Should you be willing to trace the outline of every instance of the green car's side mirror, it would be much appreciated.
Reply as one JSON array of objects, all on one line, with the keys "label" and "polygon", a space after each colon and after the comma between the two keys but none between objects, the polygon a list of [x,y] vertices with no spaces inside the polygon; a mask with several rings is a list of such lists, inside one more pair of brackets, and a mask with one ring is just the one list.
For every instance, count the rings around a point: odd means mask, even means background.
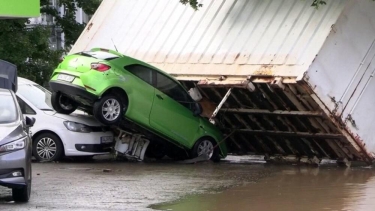
[{"label": "green car's side mirror", "polygon": [[195,103],[194,104],[194,108],[193,112],[194,116],[199,116],[202,112],[203,110],[201,105],[199,105],[201,104],[197,102]]}]

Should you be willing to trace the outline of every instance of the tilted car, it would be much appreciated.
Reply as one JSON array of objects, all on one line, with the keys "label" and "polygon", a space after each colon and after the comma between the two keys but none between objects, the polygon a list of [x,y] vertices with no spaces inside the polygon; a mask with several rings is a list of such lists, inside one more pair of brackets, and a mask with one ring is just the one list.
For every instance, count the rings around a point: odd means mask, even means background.
[{"label": "tilted car", "polygon": [[35,119],[28,117],[24,118],[17,102],[16,97],[13,91],[6,89],[0,89],[0,186],[4,186],[12,189],[13,200],[19,202],[26,202],[30,199],[32,177],[31,172],[31,160],[32,154],[31,139],[29,135],[29,128],[33,126]]},{"label": "tilted car", "polygon": [[79,108],[93,114],[102,124],[113,125],[119,124],[123,117],[159,137],[185,149],[192,158],[204,154],[209,154],[210,159],[217,160],[226,156],[227,150],[225,143],[221,141],[222,137],[221,131],[201,116],[202,109],[199,103],[194,101],[183,86],[176,80],[161,70],[146,63],[110,50],[96,48],[89,51],[77,53],[66,56],[53,73],[49,84],[53,91],[51,100],[54,109],[58,112],[68,114]]},{"label": "tilted car", "polygon": [[102,124],[90,115],[76,112],[69,115],[57,113],[52,108],[48,100],[51,96],[51,92],[36,83],[24,78],[18,77],[18,90],[16,94],[21,110],[25,116],[34,117],[38,120],[35,125],[31,128],[33,143],[33,154],[36,159],[40,161],[54,161],[58,160],[63,156],[72,157],[70,156],[91,157],[100,154],[108,153],[111,149],[114,138],[112,133],[109,127]]}]

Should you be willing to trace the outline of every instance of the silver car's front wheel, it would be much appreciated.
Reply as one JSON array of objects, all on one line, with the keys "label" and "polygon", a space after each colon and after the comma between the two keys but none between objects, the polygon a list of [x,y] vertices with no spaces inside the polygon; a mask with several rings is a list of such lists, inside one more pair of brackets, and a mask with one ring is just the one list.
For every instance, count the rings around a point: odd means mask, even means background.
[{"label": "silver car's front wheel", "polygon": [[46,137],[37,141],[37,146],[36,148],[38,156],[45,160],[50,160],[56,155],[56,151],[57,149],[56,144],[54,140],[48,137]]},{"label": "silver car's front wheel", "polygon": [[34,139],[33,144],[33,154],[35,158],[39,161],[55,161],[61,158],[62,154],[62,144],[60,138],[53,134],[49,133],[44,133],[39,135]]}]

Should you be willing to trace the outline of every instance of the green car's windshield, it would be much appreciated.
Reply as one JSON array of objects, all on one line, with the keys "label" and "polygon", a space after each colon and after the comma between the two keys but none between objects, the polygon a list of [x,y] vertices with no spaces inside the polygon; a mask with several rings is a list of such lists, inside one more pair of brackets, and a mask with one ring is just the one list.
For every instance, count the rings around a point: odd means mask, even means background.
[{"label": "green car's windshield", "polygon": [[28,100],[30,103],[36,107],[41,110],[54,110],[46,103],[46,99],[50,99],[51,95],[51,92],[39,85],[35,84],[26,84],[18,86],[18,90],[17,93],[18,93]]}]

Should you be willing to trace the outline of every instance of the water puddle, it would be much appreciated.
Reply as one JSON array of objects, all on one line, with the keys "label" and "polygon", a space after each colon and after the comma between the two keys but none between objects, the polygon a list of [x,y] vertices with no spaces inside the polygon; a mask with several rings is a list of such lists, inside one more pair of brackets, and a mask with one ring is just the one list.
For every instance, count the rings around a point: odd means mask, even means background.
[{"label": "water puddle", "polygon": [[230,188],[221,192],[188,196],[188,197],[170,203],[154,205],[150,207],[157,210],[190,211],[190,210],[201,211],[223,211],[234,210],[239,211],[243,210],[266,211],[300,211],[335,210],[348,210],[373,211],[375,206],[375,171],[371,169],[361,168],[343,169],[345,168],[315,168],[291,166],[289,167],[275,167],[275,173],[254,183],[250,183]]}]

